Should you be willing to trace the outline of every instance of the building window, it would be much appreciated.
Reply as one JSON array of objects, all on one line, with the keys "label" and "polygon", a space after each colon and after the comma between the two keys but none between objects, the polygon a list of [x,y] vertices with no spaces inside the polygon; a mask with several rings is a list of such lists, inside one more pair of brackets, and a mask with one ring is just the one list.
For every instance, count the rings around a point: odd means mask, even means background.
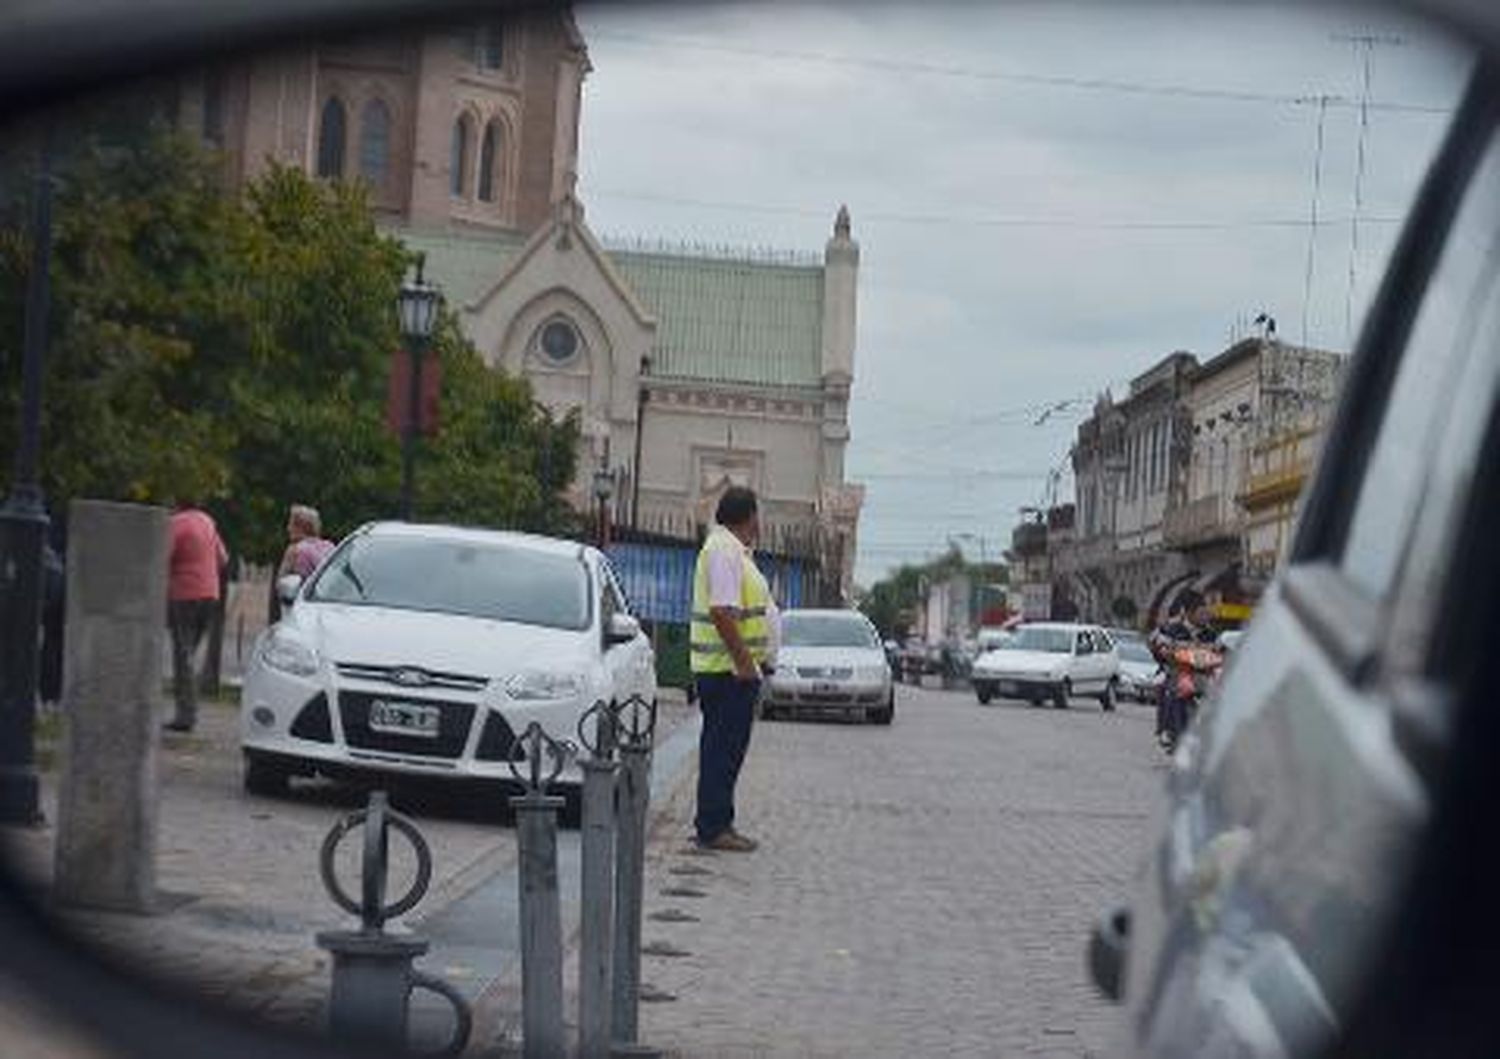
[{"label": "building window", "polygon": [[344,175],[347,118],[344,105],[338,98],[329,98],[322,109],[318,144],[317,175],[322,178],[337,179]]},{"label": "building window", "polygon": [[222,146],[224,141],[223,112],[223,77],[216,73],[210,73],[205,76],[203,88],[202,135],[204,140],[216,146]]},{"label": "building window", "polygon": [[495,191],[497,160],[497,148],[501,133],[497,122],[492,120],[486,125],[482,138],[480,151],[478,185],[478,198],[485,202],[494,202],[496,197]]},{"label": "building window", "polygon": [[489,21],[476,26],[464,26],[457,31],[455,43],[459,57],[464,61],[484,71],[500,71],[504,64],[504,27],[501,21]]},{"label": "building window", "polygon": [[543,325],[538,338],[538,345],[542,353],[553,363],[562,364],[572,360],[576,355],[581,345],[581,341],[577,331],[571,322],[559,318],[550,321]]},{"label": "building window", "polygon": [[468,181],[467,174],[471,149],[472,124],[468,115],[463,115],[458,118],[453,127],[450,164],[451,168],[450,190],[453,196],[462,197],[466,195],[468,190]]},{"label": "building window", "polygon": [[377,189],[385,188],[389,165],[390,134],[391,120],[389,108],[381,100],[372,100],[365,105],[361,115],[360,144],[360,158],[359,163],[361,176]]}]

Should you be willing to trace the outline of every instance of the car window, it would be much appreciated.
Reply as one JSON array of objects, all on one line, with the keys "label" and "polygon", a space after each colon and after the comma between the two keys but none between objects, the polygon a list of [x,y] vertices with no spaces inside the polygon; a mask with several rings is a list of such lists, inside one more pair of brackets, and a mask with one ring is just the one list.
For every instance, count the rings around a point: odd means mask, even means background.
[{"label": "car window", "polygon": [[365,536],[349,542],[321,569],[306,598],[314,601],[439,612],[568,629],[585,629],[589,624],[588,576],[579,558],[501,545],[438,538]]},{"label": "car window", "polygon": [[866,621],[858,616],[799,614],[791,613],[782,619],[781,642],[783,647],[878,647],[878,642],[874,632]]},{"label": "car window", "polygon": [[1019,650],[1037,651],[1049,653],[1067,654],[1072,652],[1074,639],[1066,630],[1056,628],[1030,627],[1023,626],[1018,631],[1010,646]]},{"label": "car window", "polygon": [[1416,519],[1423,509],[1419,501],[1434,443],[1447,417],[1456,378],[1470,349],[1474,332],[1500,258],[1500,154],[1493,145],[1476,173],[1426,293],[1395,379],[1378,437],[1368,463],[1343,546],[1340,567],[1351,583],[1372,600],[1387,598],[1394,585],[1402,555]]}]

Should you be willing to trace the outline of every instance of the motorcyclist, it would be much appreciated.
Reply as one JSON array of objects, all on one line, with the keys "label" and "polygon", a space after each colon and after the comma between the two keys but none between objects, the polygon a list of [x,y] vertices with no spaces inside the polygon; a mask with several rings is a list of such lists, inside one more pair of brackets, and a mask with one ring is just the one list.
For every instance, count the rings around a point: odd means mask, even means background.
[{"label": "motorcyclist", "polygon": [[1170,753],[1188,722],[1212,670],[1221,660],[1217,632],[1213,626],[1212,612],[1201,595],[1191,591],[1180,597],[1167,620],[1150,635],[1149,644],[1153,655],[1161,665],[1166,675],[1157,712],[1156,737],[1163,749]]}]

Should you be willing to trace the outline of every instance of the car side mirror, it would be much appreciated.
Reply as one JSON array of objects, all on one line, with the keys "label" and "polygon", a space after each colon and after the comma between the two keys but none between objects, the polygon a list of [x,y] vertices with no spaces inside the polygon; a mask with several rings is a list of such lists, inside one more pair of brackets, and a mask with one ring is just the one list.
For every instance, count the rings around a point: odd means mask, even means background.
[{"label": "car side mirror", "polygon": [[629,642],[641,635],[643,630],[639,621],[631,615],[623,613],[614,613],[610,618],[607,625],[605,637],[607,646],[614,646]]},{"label": "car side mirror", "polygon": [[287,574],[277,579],[275,588],[278,599],[284,607],[292,606],[305,581],[299,574]]}]

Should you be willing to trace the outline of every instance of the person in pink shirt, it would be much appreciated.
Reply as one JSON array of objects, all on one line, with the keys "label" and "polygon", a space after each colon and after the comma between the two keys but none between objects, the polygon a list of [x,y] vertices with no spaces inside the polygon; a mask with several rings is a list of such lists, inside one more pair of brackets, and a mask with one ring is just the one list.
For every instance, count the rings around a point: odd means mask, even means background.
[{"label": "person in pink shirt", "polygon": [[278,577],[294,574],[306,580],[335,548],[334,543],[321,537],[321,519],[318,510],[306,505],[297,504],[290,507],[287,529],[290,542],[285,551],[278,570]]},{"label": "person in pink shirt", "polygon": [[195,727],[197,713],[195,659],[200,644],[212,620],[219,601],[221,572],[228,564],[227,551],[211,516],[191,503],[179,503],[170,519],[168,618],[173,647],[174,717],[166,726],[170,731],[187,732]]}]

